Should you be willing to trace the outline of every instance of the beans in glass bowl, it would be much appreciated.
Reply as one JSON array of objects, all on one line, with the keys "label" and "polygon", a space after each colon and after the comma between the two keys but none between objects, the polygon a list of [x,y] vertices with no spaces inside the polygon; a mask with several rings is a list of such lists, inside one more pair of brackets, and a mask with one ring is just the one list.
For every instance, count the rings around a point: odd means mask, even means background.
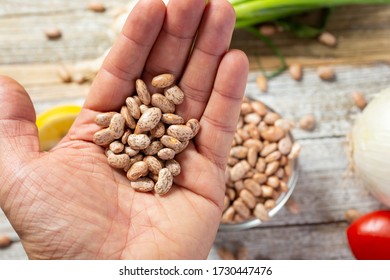
[{"label": "beans in glass bowl", "polygon": [[297,178],[297,161],[301,147],[299,143],[294,140],[291,131],[294,127],[294,123],[286,119],[262,102],[245,98],[241,106],[240,115],[229,156],[226,171],[226,189],[223,214],[221,221],[220,230],[237,230],[249,228],[259,225],[273,216],[281,209],[291,195],[296,184]]}]

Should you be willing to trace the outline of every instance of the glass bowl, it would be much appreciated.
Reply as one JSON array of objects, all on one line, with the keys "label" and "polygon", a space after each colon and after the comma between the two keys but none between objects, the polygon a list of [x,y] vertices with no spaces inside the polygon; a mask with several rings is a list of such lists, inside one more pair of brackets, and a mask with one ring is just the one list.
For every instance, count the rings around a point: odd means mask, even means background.
[{"label": "glass bowl", "polygon": [[[268,210],[268,216],[270,220],[281,210],[288,200],[292,194],[296,186],[298,178],[298,157],[289,160],[291,167],[292,172],[288,178],[286,183],[287,187],[287,191],[281,193],[275,201],[275,206],[271,209]],[[221,221],[219,228],[219,231],[236,231],[248,229],[253,228],[259,226],[268,221],[263,221],[259,219],[252,214],[249,218],[238,222],[224,223]],[[259,100],[254,100],[252,99],[247,101],[251,104],[254,102],[259,102],[264,105],[269,112],[276,113],[282,118],[282,116],[271,108]],[[290,129],[287,134],[291,140],[292,143],[296,143]],[[231,206],[234,200],[230,202]],[[235,200],[238,196],[237,193]],[[264,140],[261,137],[260,140]],[[259,153],[258,155],[257,160],[259,157]]]}]

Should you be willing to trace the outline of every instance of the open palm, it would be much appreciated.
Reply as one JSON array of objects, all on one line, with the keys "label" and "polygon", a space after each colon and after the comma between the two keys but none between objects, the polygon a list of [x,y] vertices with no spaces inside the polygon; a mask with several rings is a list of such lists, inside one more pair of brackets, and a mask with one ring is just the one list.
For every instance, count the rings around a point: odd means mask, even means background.
[{"label": "open palm", "polygon": [[[82,111],[66,137],[52,151],[41,153],[39,149],[34,109],[27,94],[21,86],[9,78],[0,77],[0,102],[6,110],[0,111],[0,180],[0,204],[18,234],[29,258],[48,259],[185,259],[206,258],[216,234],[222,211],[224,192],[224,168],[237,120],[247,77],[248,65],[246,56],[240,51],[228,50],[235,21],[233,7],[225,0],[212,0],[206,5],[204,0],[171,0],[166,8],[161,0],[141,0],[131,13],[120,35],[113,46],[95,80]],[[200,119],[201,130],[186,150],[176,157],[182,167],[182,173],[175,178],[173,189],[165,196],[132,191],[125,174],[109,167],[103,148],[92,143],[92,136],[99,128],[92,121],[99,112],[118,110],[126,98],[134,92],[134,80],[140,77],[148,83],[154,75],[167,72],[180,77],[179,85],[186,94],[185,101],[176,109],[185,119],[194,118]]]}]

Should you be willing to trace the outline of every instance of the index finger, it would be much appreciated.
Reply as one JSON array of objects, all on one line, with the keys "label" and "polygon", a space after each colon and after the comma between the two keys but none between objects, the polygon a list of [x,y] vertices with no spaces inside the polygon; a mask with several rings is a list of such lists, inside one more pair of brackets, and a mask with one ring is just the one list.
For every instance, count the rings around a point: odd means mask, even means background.
[{"label": "index finger", "polygon": [[140,0],[130,14],[119,36],[112,47],[94,81],[89,94],[83,107],[95,111],[108,111],[117,110],[125,100],[134,90],[134,83],[137,78],[140,77],[148,56],[159,34],[164,22],[166,7],[162,0]]}]

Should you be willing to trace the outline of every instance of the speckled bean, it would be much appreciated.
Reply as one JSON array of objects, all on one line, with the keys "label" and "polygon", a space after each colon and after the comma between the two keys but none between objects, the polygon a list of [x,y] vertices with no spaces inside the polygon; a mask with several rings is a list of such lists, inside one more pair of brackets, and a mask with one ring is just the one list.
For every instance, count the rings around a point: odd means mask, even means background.
[{"label": "speckled bean", "polygon": [[126,105],[130,113],[133,118],[138,119],[140,118],[141,114],[140,110],[139,105],[135,100],[133,97],[128,97],[126,100]]},{"label": "speckled bean", "polygon": [[151,137],[156,138],[161,138],[165,133],[165,127],[163,123],[161,122],[159,122],[154,128],[150,130],[150,133]]},{"label": "speckled bean", "polygon": [[97,115],[96,115],[95,119],[95,123],[100,126],[104,127],[108,127],[110,124],[111,118],[117,113],[115,112],[104,112],[106,113],[101,113]]},{"label": "speckled bean", "polygon": [[160,121],[162,114],[160,109],[158,108],[148,108],[142,115],[139,119],[137,123],[135,132],[136,134],[149,131],[155,127]]},{"label": "speckled bean", "polygon": [[193,135],[192,137],[195,137],[198,133],[200,129],[200,124],[198,120],[196,119],[191,119],[187,121],[186,125],[188,126],[192,129]]},{"label": "speckled bean", "polygon": [[121,114],[117,113],[112,118],[110,122],[109,129],[112,131],[114,139],[118,139],[122,137],[124,133],[125,129],[125,120],[123,116]]},{"label": "speckled bean", "polygon": [[147,148],[150,145],[151,141],[149,137],[145,134],[133,134],[128,137],[128,144],[132,149],[139,150],[143,150]]},{"label": "speckled bean", "polygon": [[164,148],[160,150],[159,150],[157,154],[160,159],[165,160],[169,160],[174,158],[175,154],[176,154],[174,150],[169,148]]},{"label": "speckled bean", "polygon": [[108,157],[108,161],[109,165],[115,168],[121,169],[126,167],[129,164],[130,160],[129,156],[125,154],[115,155],[117,154],[109,154]]},{"label": "speckled bean", "polygon": [[181,142],[177,139],[171,136],[167,135],[163,135],[160,139],[161,143],[166,147],[173,149],[175,152],[179,151],[182,146],[182,142]]},{"label": "speckled bean", "polygon": [[152,95],[151,100],[151,104],[155,107],[159,108],[163,113],[174,113],[175,111],[175,105],[170,101],[163,95],[158,93],[156,93]]},{"label": "speckled bean", "polygon": [[149,170],[148,167],[147,163],[143,161],[140,161],[136,162],[132,165],[127,173],[127,178],[131,181],[135,181],[141,177],[143,177],[147,175]]},{"label": "speckled bean", "polygon": [[151,100],[151,96],[147,87],[144,81],[140,79],[137,79],[136,82],[136,91],[137,93],[139,98],[144,105],[149,105]]},{"label": "speckled bean", "polygon": [[123,144],[119,141],[114,141],[110,143],[109,148],[113,153],[117,154],[121,153],[124,149],[124,144]]},{"label": "speckled bean", "polygon": [[176,85],[173,85],[169,87],[164,89],[164,94],[168,100],[170,100],[173,104],[177,105],[181,104],[184,100],[184,94],[182,90]]},{"label": "speckled bean", "polygon": [[179,163],[176,160],[172,159],[171,160],[167,160],[165,163],[165,167],[170,171],[173,176],[176,176],[180,174],[181,172],[181,167]]},{"label": "speckled bean", "polygon": [[159,172],[163,167],[161,163],[156,157],[152,156],[147,156],[143,158],[143,160],[146,164],[147,163],[149,171],[153,174],[158,174]]},{"label": "speckled bean", "polygon": [[142,192],[149,192],[153,190],[155,184],[153,180],[149,178],[145,177],[142,177],[134,181],[130,182],[130,185],[134,190]]},{"label": "speckled bean", "polygon": [[166,168],[164,168],[160,170],[158,177],[158,179],[154,187],[154,190],[156,194],[162,195],[166,194],[171,188],[173,184],[173,176],[170,171]]},{"label": "speckled bean", "polygon": [[98,145],[103,146],[109,145],[115,138],[113,133],[109,128],[105,128],[95,133],[93,137],[93,142]]},{"label": "speckled bean", "polygon": [[173,84],[175,80],[175,76],[172,74],[163,74],[156,76],[152,79],[151,83],[153,87],[160,88],[166,88],[172,85]]},{"label": "speckled bean", "polygon": [[165,114],[163,114],[161,120],[164,123],[170,125],[180,125],[184,124],[184,119],[180,116],[175,114],[167,113]]},{"label": "speckled bean", "polygon": [[131,115],[129,111],[127,106],[123,106],[122,105],[120,113],[124,117],[126,125],[131,129],[134,129],[136,126],[136,122],[132,116]]},{"label": "speckled bean", "polygon": [[153,141],[147,148],[142,151],[145,155],[150,156],[157,154],[160,150],[164,148],[163,144],[158,140],[157,141]]},{"label": "speckled bean", "polygon": [[168,135],[173,137],[177,139],[182,142],[187,141],[193,138],[193,133],[192,129],[188,126],[184,125],[170,125],[167,129],[167,131],[166,131]]}]

